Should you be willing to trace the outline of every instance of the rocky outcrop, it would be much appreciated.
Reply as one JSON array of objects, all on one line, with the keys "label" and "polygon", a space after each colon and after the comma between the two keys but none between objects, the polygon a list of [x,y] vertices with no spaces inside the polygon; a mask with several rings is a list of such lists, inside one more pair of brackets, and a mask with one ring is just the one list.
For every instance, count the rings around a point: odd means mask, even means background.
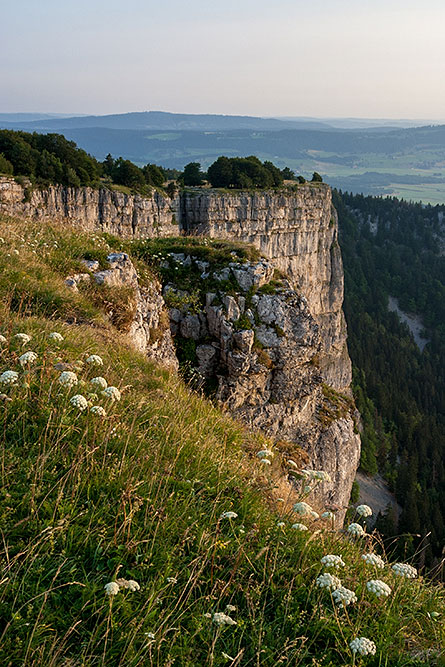
[{"label": "rocky outcrop", "polygon": [[159,236],[174,236],[179,234],[177,223],[178,199],[170,199],[154,191],[151,197],[145,197],[108,189],[78,188],[59,186],[50,186],[46,189],[41,189],[22,186],[10,178],[0,176],[0,213],[42,220],[49,219],[72,224],[86,230],[98,230],[125,237],[145,238]]},{"label": "rocky outcrop", "polygon": [[265,257],[290,278],[295,289],[306,297],[310,311],[319,325],[323,348],[320,358],[321,371],[327,382],[342,391],[349,387],[351,380],[351,366],[346,346],[346,327],[342,311],[343,291],[343,271],[340,250],[337,239],[338,229],[336,212],[332,204],[330,186],[320,183],[300,186],[293,191],[224,193],[192,188],[181,195],[180,222],[186,234],[201,234],[212,237],[241,241],[255,245]]},{"label": "rocky outcrop", "polygon": [[128,337],[136,349],[155,361],[174,370],[178,370],[178,361],[170,330],[168,313],[162,296],[160,283],[155,279],[144,286],[140,285],[135,267],[126,253],[112,253],[106,258],[110,268],[98,271],[99,263],[94,261],[83,261],[89,273],[76,274],[67,278],[65,283],[68,287],[77,291],[79,283],[94,281],[99,285],[103,285],[113,288],[129,288],[134,296],[134,310],[132,319],[127,328]]},{"label": "rocky outcrop", "polygon": [[[206,265],[206,278],[216,287],[202,295],[202,308],[198,309],[192,295],[173,282],[163,287],[166,300],[176,304],[170,310],[172,334],[188,341],[187,350],[195,349],[195,359],[189,359],[203,378],[209,380],[217,378],[216,398],[235,416],[255,430],[261,429],[277,440],[285,440],[298,445],[309,454],[310,467],[329,472],[332,482],[324,482],[318,490],[323,503],[337,506],[342,521],[359,458],[360,442],[352,420],[353,402],[332,389],[328,400],[318,361],[322,346],[319,328],[309,309],[307,299],[294,290],[290,280],[271,281],[276,268],[269,262],[230,262],[227,266],[214,271]],[[172,254],[172,265],[178,262],[199,273],[203,264],[192,256]],[[222,279],[233,286],[229,293],[216,285]]]}]

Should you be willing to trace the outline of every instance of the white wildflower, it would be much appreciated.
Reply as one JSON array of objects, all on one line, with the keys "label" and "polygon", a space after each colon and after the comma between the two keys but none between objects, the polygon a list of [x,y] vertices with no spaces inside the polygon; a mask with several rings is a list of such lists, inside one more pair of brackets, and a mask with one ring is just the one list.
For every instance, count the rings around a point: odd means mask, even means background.
[{"label": "white wildflower", "polygon": [[374,594],[378,597],[388,597],[392,592],[390,587],[386,583],[382,581],[377,579],[378,580],[371,580],[366,583],[366,587],[368,591],[372,592]]},{"label": "white wildflower", "polygon": [[61,342],[65,339],[64,338],[60,333],[56,332],[50,332],[48,336],[49,339],[57,342]]},{"label": "white wildflower", "polygon": [[108,582],[104,587],[106,594],[110,596],[118,595],[120,588],[118,584],[119,583],[114,582]]},{"label": "white wildflower", "polygon": [[303,515],[301,516],[310,515],[312,511],[313,511],[311,506],[307,503],[303,501],[302,502],[298,502],[293,506],[293,510],[298,514]]},{"label": "white wildflower", "polygon": [[277,522],[276,526],[279,528],[281,528],[285,527],[285,522],[281,521]]},{"label": "white wildflower", "polygon": [[396,563],[392,566],[392,570],[399,576],[407,578],[416,578],[418,573],[416,568],[408,564],[402,563]]},{"label": "white wildflower", "polygon": [[321,518],[323,519],[330,520],[334,519],[335,517],[334,513],[330,511],[326,511],[321,514]]},{"label": "white wildflower", "polygon": [[206,618],[210,618],[208,619],[212,618],[212,614],[208,612],[207,612],[202,615]]},{"label": "white wildflower", "polygon": [[7,343],[7,339],[2,335],[0,335],[0,344],[5,344]]},{"label": "white wildflower", "polygon": [[213,621],[216,625],[220,626],[229,625],[237,625],[237,622],[234,620],[229,616],[222,612],[217,612],[213,614]]},{"label": "white wildflower", "polygon": [[291,526],[294,530],[301,531],[306,531],[308,530],[307,526],[301,523],[295,523]]},{"label": "white wildflower", "polygon": [[88,405],[87,399],[82,395],[81,394],[77,394],[70,399],[70,403],[79,410],[82,411],[86,409],[87,409]]},{"label": "white wildflower", "polygon": [[226,606],[225,611],[234,612],[237,610],[237,607],[233,605],[229,604],[227,605]]},{"label": "white wildflower", "polygon": [[316,585],[321,588],[338,589],[341,585],[341,581],[338,577],[334,576],[329,573],[322,573],[316,580]]},{"label": "white wildflower", "polygon": [[265,449],[257,452],[257,457],[261,459],[267,458],[268,457],[272,457],[274,454],[271,450],[267,449]]},{"label": "white wildflower", "polygon": [[297,463],[294,460],[290,459],[287,462],[287,464],[291,467],[295,469],[298,469],[299,467]]},{"label": "white wildflower", "polygon": [[19,361],[22,366],[23,367],[27,365],[31,364],[35,362],[37,358],[37,354],[36,353],[32,351],[28,351],[19,357]]},{"label": "white wildflower", "polygon": [[357,601],[357,597],[353,591],[342,586],[337,587],[332,593],[333,598],[338,605],[342,605],[346,606]]},{"label": "white wildflower", "polygon": [[166,582],[172,584],[176,584],[177,582],[177,578],[175,577],[167,577]]},{"label": "white wildflower", "polygon": [[353,653],[358,653],[362,656],[371,655],[375,655],[376,651],[376,646],[374,642],[370,640],[365,637],[357,637],[350,642],[349,645]]},{"label": "white wildflower", "polygon": [[105,417],[106,416],[106,412],[102,406],[98,405],[94,405],[91,409],[91,413],[95,414],[101,417]]},{"label": "white wildflower", "polygon": [[348,529],[347,529],[349,533],[355,536],[362,536],[366,533],[365,532],[363,528],[360,524],[356,523],[351,523],[348,527]]},{"label": "white wildflower", "polygon": [[360,516],[365,518],[373,515],[372,509],[368,506],[369,505],[364,504],[362,505],[357,506],[356,511],[359,515]]},{"label": "white wildflower", "polygon": [[103,362],[102,358],[98,355],[91,355],[86,359],[86,363],[87,363],[93,366],[103,366]]},{"label": "white wildflower", "polygon": [[121,400],[121,394],[120,390],[116,387],[112,386],[108,386],[102,393],[105,397],[109,398],[112,402]]},{"label": "white wildflower", "polygon": [[90,380],[91,384],[98,386],[101,390],[104,390],[108,387],[107,382],[104,377],[99,376],[95,377]]},{"label": "white wildflower", "polygon": [[238,516],[238,514],[232,511],[226,511],[221,514],[220,519],[236,519]]},{"label": "white wildflower", "polygon": [[261,464],[268,466],[266,465],[271,465],[271,461],[270,460],[266,458],[263,458],[260,460]]},{"label": "white wildflower", "polygon": [[337,555],[328,554],[328,555],[323,556],[321,559],[321,563],[327,567],[333,567],[337,568],[346,566],[345,565],[345,563],[341,557]]},{"label": "white wildflower", "polygon": [[386,566],[383,560],[378,554],[372,553],[366,553],[361,556],[361,557],[365,562],[365,563],[376,567],[380,569],[382,569]]},{"label": "white wildflower", "polygon": [[147,639],[152,640],[156,639],[155,638],[155,637],[154,633],[150,632],[145,632],[147,633],[144,633],[147,638]]},{"label": "white wildflower", "polygon": [[8,385],[12,385],[16,383],[18,379],[18,373],[14,371],[10,370],[8,370],[3,372],[0,376],[0,384]]},{"label": "white wildflower", "polygon": [[22,333],[18,333],[13,337],[16,338],[21,344],[25,344],[28,343],[31,339],[31,338],[28,334]]},{"label": "white wildflower", "polygon": [[125,588],[133,592],[141,590],[140,589],[140,585],[134,580],[128,580],[126,585]]},{"label": "white wildflower", "polygon": [[67,388],[69,389],[74,386],[78,383],[78,379],[76,374],[74,372],[70,371],[63,371],[59,377],[58,381],[62,386]]},{"label": "white wildflower", "polygon": [[316,511],[312,510],[311,509],[310,515],[313,520],[318,520],[320,518],[318,513]]}]

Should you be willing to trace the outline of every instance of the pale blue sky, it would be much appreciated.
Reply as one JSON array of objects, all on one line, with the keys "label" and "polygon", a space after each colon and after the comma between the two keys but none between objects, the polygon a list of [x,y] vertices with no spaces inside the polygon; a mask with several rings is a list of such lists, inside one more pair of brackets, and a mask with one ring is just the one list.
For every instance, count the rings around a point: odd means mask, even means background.
[{"label": "pale blue sky", "polygon": [[37,111],[85,113],[108,113],[149,110],[163,110],[179,112],[272,115],[350,116],[400,118],[445,118],[445,44],[443,33],[445,22],[445,3],[441,0],[309,0],[227,0],[217,2],[210,0],[120,0],[0,0],[0,112]]}]

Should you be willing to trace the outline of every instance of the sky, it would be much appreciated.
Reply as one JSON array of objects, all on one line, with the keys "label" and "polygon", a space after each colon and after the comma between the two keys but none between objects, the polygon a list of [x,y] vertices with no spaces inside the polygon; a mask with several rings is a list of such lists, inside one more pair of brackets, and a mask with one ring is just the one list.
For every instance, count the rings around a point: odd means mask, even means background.
[{"label": "sky", "polygon": [[445,3],[441,0],[283,0],[35,0],[0,0],[0,112],[45,112],[102,114],[132,111],[159,110],[186,113],[217,113],[268,116],[289,116],[445,119],[445,45],[443,34]]}]

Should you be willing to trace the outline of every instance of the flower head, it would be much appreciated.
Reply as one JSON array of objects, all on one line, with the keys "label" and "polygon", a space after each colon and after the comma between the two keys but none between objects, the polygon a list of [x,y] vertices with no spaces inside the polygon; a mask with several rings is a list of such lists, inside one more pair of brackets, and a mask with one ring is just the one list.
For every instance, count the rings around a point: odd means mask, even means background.
[{"label": "flower head", "polygon": [[266,466],[271,465],[271,461],[269,459],[265,458],[261,458],[260,460],[261,464],[266,465]]},{"label": "flower head", "polygon": [[358,536],[362,536],[366,533],[365,532],[363,528],[360,524],[356,523],[351,523],[348,527],[348,531],[351,535]]},{"label": "flower head", "polygon": [[308,530],[307,526],[301,523],[295,523],[291,526],[294,530],[301,531],[306,531]]},{"label": "flower head", "polygon": [[371,516],[372,516],[373,513],[371,508],[367,505],[366,504],[362,504],[362,505],[357,506],[356,511],[359,515],[360,516],[365,518]]},{"label": "flower head", "polygon": [[119,592],[120,588],[117,582],[110,582],[106,584],[105,584],[104,588],[107,595],[112,596],[117,595]]},{"label": "flower head", "polygon": [[3,372],[0,376],[0,384],[8,385],[12,385],[16,383],[18,379],[18,373],[14,371],[10,370],[8,370]]},{"label": "flower head", "polygon": [[107,387],[107,382],[104,377],[98,376],[96,377],[95,377],[90,380],[91,384],[95,385],[102,390],[105,390]]},{"label": "flower head", "polygon": [[234,612],[237,610],[236,606],[229,604],[227,605],[226,606],[225,611]]},{"label": "flower head", "polygon": [[56,332],[50,332],[48,336],[49,339],[57,342],[61,342],[65,339],[64,338],[60,333]]},{"label": "flower head", "polygon": [[217,612],[213,614],[213,621],[216,625],[220,626],[229,625],[237,625],[237,622],[234,620],[229,616],[222,612]]},{"label": "flower head", "polygon": [[317,577],[316,581],[316,585],[320,588],[327,588],[331,590],[338,589],[341,585],[341,581],[338,577],[334,576],[329,573],[324,573]]},{"label": "flower head", "polygon": [[91,355],[86,359],[86,363],[87,363],[93,366],[103,366],[103,362],[102,358],[98,355]]},{"label": "flower head", "polygon": [[318,470],[304,469],[301,471],[303,476],[307,479],[321,481],[325,481],[329,482],[332,481],[330,475],[326,471]]},{"label": "flower head", "polygon": [[31,339],[31,338],[28,334],[22,333],[18,333],[13,337],[16,338],[21,344],[25,344],[28,343]]},{"label": "flower head", "polygon": [[335,518],[335,516],[333,512],[329,511],[326,511],[321,514],[321,518],[326,520],[329,519],[331,520]]},{"label": "flower head", "polygon": [[279,528],[281,528],[285,527],[285,522],[281,521],[277,522],[276,526]]},{"label": "flower head", "polygon": [[7,339],[2,335],[0,333],[0,344],[4,344],[7,343]]},{"label": "flower head", "polygon": [[81,394],[77,394],[70,399],[70,403],[80,411],[87,409],[88,405],[87,399],[82,395]]},{"label": "flower head", "polygon": [[177,578],[175,577],[167,577],[166,582],[172,584],[176,584],[177,582]]},{"label": "flower head", "polygon": [[392,566],[392,570],[399,576],[407,578],[416,578],[418,573],[416,568],[408,564],[402,563],[396,563]]},{"label": "flower head", "polygon": [[232,511],[226,511],[221,514],[220,519],[234,519],[238,517],[238,514]]},{"label": "flower head", "polygon": [[378,580],[371,580],[366,583],[366,587],[368,591],[372,592],[374,594],[378,597],[387,597],[392,593],[391,589],[386,583],[382,581],[377,579]]},{"label": "flower head", "polygon": [[91,413],[95,414],[101,417],[105,417],[106,416],[106,412],[102,406],[98,405],[94,405],[91,409]]},{"label": "flower head", "polygon": [[340,556],[336,555],[329,554],[324,556],[321,559],[321,563],[327,567],[333,567],[338,568],[344,566],[345,566],[345,564],[343,560]]},{"label": "flower head", "polygon": [[365,563],[376,567],[380,569],[382,569],[386,566],[383,560],[378,554],[372,553],[366,553],[361,556],[361,557],[365,562]]},{"label": "flower head", "polygon": [[303,501],[302,502],[298,502],[293,506],[293,510],[298,514],[303,515],[301,516],[310,515],[312,511],[313,511],[311,506],[307,503]]},{"label": "flower head", "polygon": [[78,379],[76,374],[74,372],[70,371],[63,371],[59,377],[58,381],[62,386],[67,388],[69,389],[74,386],[78,383]]},{"label": "flower head", "polygon": [[141,590],[140,589],[140,585],[134,580],[128,580],[126,583],[125,588],[133,592]]},{"label": "flower head", "polygon": [[22,366],[23,367],[30,364],[34,363],[37,358],[37,354],[36,353],[32,351],[28,351],[19,357],[19,361]]},{"label": "flower head", "polygon": [[121,394],[120,390],[116,387],[112,386],[108,386],[102,393],[105,397],[109,398],[112,402],[121,400]]},{"label": "flower head", "polygon": [[342,605],[346,606],[357,601],[357,597],[353,591],[342,586],[337,587],[332,593],[333,598],[338,605]]},{"label": "flower head", "polygon": [[349,645],[353,653],[358,653],[363,656],[370,655],[375,655],[376,651],[376,646],[374,642],[370,640],[365,637],[357,637],[351,641]]}]

